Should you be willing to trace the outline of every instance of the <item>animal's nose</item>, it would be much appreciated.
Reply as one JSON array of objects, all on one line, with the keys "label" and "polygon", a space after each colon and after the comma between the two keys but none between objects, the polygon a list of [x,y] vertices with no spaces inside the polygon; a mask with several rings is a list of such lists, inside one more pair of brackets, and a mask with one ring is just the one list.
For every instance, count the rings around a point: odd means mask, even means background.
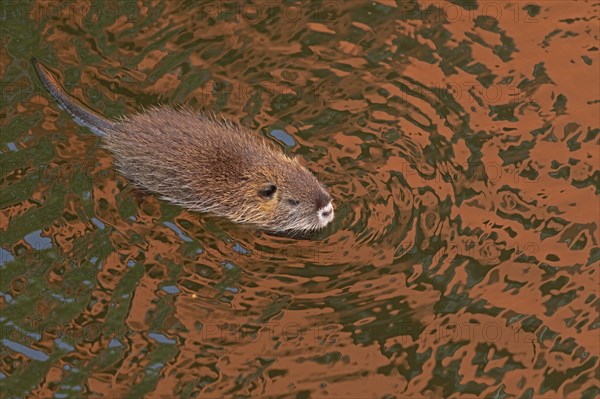
[{"label": "animal's nose", "polygon": [[322,223],[326,224],[333,219],[333,207],[330,201],[326,206],[322,208],[318,211],[319,219],[320,219]]}]

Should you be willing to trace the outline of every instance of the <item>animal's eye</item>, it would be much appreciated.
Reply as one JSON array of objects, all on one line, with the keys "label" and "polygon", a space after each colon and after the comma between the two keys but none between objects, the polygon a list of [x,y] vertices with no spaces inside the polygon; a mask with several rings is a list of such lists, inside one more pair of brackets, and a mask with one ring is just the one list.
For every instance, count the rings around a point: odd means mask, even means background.
[{"label": "animal's eye", "polygon": [[273,184],[267,184],[259,190],[259,194],[262,198],[267,199],[272,199],[273,196],[277,189],[277,186]]},{"label": "animal's eye", "polygon": [[299,205],[299,201],[294,199],[288,199],[288,203],[293,206],[295,206]]}]

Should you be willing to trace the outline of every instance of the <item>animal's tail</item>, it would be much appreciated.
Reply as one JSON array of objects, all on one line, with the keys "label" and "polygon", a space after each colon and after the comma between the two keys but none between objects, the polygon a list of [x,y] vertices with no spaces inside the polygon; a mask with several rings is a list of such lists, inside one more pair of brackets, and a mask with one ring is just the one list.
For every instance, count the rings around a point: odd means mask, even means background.
[{"label": "animal's tail", "polygon": [[89,128],[98,135],[102,136],[106,134],[106,131],[112,127],[113,123],[80,104],[62,88],[44,65],[43,65],[34,57],[31,61],[41,81],[50,94],[54,97],[61,107],[67,110],[74,118],[77,123]]}]

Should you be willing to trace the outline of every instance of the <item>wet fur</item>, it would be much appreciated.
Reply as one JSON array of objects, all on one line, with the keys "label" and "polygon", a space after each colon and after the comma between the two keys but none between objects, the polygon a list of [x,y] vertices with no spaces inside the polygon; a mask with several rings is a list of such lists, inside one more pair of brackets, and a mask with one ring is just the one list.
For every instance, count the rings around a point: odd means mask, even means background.
[{"label": "wet fur", "polygon": [[[311,202],[314,192],[322,189],[317,180],[300,164],[274,148],[261,137],[252,134],[239,126],[214,116],[200,115],[187,109],[176,110],[165,107],[147,109],[144,113],[124,118],[106,131],[104,144],[115,156],[117,166],[125,176],[161,195],[164,199],[195,211],[207,212],[226,217],[237,223],[250,223],[278,230],[285,224],[286,230],[312,230],[318,228],[317,224],[308,224],[305,218],[278,217],[278,197],[287,191],[294,191],[294,198],[298,197]],[[270,182],[278,186],[274,201],[264,201],[256,194],[260,186]],[[164,137],[170,138],[166,143]]]}]

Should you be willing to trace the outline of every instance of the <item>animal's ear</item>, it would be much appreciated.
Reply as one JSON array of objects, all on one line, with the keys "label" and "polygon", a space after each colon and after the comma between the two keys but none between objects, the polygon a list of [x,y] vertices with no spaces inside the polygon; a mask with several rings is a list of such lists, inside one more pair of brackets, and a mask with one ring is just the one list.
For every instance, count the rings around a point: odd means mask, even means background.
[{"label": "animal's ear", "polygon": [[277,190],[277,186],[272,183],[268,183],[264,185],[259,189],[258,193],[260,197],[266,200],[271,200]]}]

